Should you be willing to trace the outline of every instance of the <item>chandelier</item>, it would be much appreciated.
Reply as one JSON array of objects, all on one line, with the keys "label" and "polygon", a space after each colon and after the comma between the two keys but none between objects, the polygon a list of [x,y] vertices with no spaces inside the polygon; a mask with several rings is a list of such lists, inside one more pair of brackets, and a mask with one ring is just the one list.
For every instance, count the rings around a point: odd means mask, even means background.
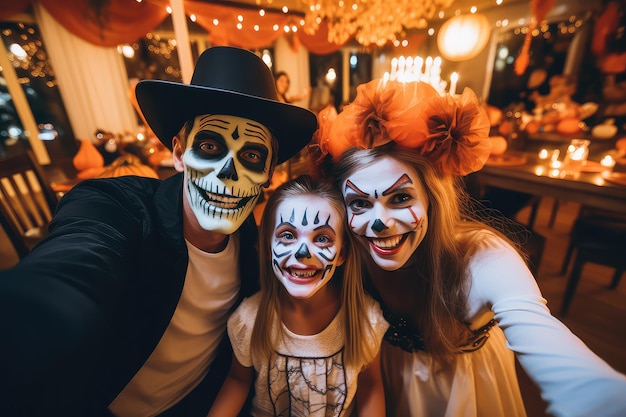
[{"label": "chandelier", "polygon": [[398,35],[405,29],[421,29],[427,26],[429,21],[435,14],[451,5],[454,0],[301,0],[305,7],[305,21],[304,28],[305,32],[312,35],[317,31],[322,21],[326,21],[328,28],[328,42],[344,45],[353,35],[357,42],[365,46],[373,44],[382,46],[389,42],[396,41]]}]

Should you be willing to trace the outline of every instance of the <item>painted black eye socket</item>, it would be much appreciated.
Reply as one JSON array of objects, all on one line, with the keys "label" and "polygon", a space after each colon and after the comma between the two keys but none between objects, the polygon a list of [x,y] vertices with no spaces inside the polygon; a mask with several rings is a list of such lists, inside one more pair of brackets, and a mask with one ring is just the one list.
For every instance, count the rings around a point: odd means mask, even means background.
[{"label": "painted black eye socket", "polygon": [[228,151],[228,147],[225,142],[224,138],[220,135],[214,132],[210,132],[204,131],[205,132],[200,132],[194,137],[193,150],[197,157],[208,159],[220,159],[224,157]]},{"label": "painted black eye socket", "polygon": [[407,206],[412,205],[415,199],[413,195],[406,193],[398,193],[394,195],[393,195],[391,199],[390,200],[391,204],[395,205],[396,206],[406,207]]},{"label": "painted black eye socket", "polygon": [[372,207],[372,205],[370,201],[364,199],[360,199],[358,198],[356,199],[350,199],[347,203],[348,207],[355,213],[359,213]]},{"label": "painted black eye socket", "polygon": [[237,153],[237,157],[240,163],[246,168],[252,171],[259,172],[259,173],[264,172],[266,163],[269,153],[268,147],[258,144],[254,144],[247,144]]}]

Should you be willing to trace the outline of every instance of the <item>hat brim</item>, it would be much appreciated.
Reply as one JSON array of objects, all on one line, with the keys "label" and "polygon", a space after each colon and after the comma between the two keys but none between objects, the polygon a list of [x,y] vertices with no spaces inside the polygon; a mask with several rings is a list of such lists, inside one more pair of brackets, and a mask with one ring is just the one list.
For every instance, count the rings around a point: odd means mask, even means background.
[{"label": "hat brim", "polygon": [[312,112],[304,108],[289,104],[236,92],[208,87],[158,80],[144,80],[136,85],[136,96],[144,117],[152,130],[162,143],[171,150],[173,137],[178,133],[186,121],[203,114],[220,114],[236,116],[254,120],[266,126],[276,138],[279,144],[278,159],[279,164],[286,161],[295,155],[309,143],[317,127],[317,118]]}]

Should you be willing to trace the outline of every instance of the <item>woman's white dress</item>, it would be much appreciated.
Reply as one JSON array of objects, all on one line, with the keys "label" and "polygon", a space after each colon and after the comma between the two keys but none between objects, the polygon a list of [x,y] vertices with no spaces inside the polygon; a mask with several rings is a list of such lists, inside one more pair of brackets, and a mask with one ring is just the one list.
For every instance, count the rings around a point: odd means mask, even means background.
[{"label": "woman's white dress", "polygon": [[443,370],[433,366],[430,355],[422,351],[411,353],[385,342],[380,350],[385,383],[387,417],[526,417],[515,369],[514,352],[526,372],[540,389],[544,400],[548,403],[548,414],[566,417],[626,417],[626,377],[613,369],[593,352],[561,322],[550,314],[534,278],[519,255],[507,244],[492,235],[483,240],[482,247],[471,263],[469,276],[468,321],[473,329],[481,327],[494,318],[498,324],[490,329],[488,338],[482,347],[472,352],[457,354],[453,365]]}]

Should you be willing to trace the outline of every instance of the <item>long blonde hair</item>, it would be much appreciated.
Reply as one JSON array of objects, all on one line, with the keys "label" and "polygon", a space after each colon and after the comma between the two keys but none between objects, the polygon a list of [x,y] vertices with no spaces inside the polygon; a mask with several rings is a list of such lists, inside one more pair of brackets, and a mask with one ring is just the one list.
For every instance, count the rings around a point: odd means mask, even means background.
[{"label": "long blonde hair", "polygon": [[[472,218],[472,212],[468,204],[469,200],[457,177],[438,172],[429,160],[414,150],[406,149],[391,143],[374,149],[364,149],[352,148],[345,152],[333,168],[333,176],[339,189],[348,177],[358,170],[370,165],[382,156],[389,156],[416,169],[428,198],[428,229],[424,239],[414,254],[416,279],[418,274],[426,287],[423,298],[416,303],[413,317],[424,339],[426,350],[437,360],[443,363],[448,362],[470,336],[470,331],[466,322],[468,290],[466,276],[470,259],[479,247],[478,233],[463,233],[478,230],[488,230],[507,240],[502,234]],[[367,252],[363,251],[360,256],[370,256]]]},{"label": "long blonde hair", "polygon": [[358,260],[352,234],[347,229],[346,211],[341,194],[330,182],[317,182],[307,175],[302,175],[297,178],[279,186],[268,200],[261,220],[259,244],[261,297],[259,309],[252,334],[251,343],[252,354],[262,358],[269,358],[275,348],[274,343],[283,336],[279,313],[280,309],[279,300],[280,291],[284,290],[276,277],[271,264],[271,247],[275,226],[275,214],[279,204],[289,198],[300,198],[305,195],[323,199],[341,216],[342,233],[344,244],[342,250],[345,257],[345,263],[336,269],[334,278],[326,285],[341,285],[341,300],[345,313],[344,318],[345,338],[344,357],[346,364],[360,368],[370,363],[376,353],[370,348],[371,344],[366,342],[374,335],[365,307],[365,295],[362,284],[361,265]]}]

